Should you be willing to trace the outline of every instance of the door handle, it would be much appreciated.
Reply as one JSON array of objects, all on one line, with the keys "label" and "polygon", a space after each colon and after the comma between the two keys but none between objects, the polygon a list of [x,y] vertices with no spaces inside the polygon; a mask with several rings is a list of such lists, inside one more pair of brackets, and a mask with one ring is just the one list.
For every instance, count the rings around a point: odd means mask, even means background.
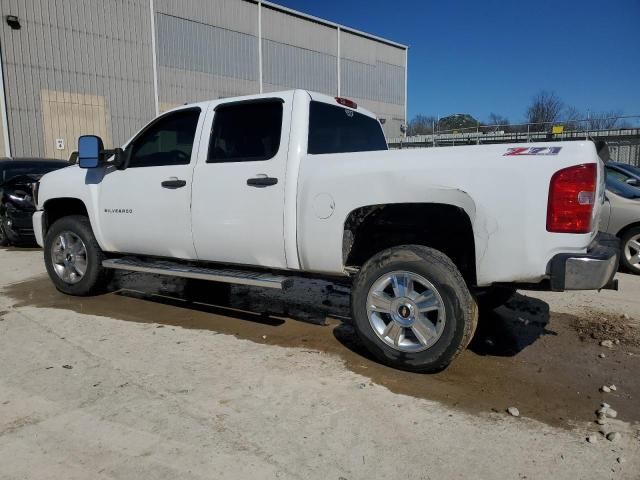
[{"label": "door handle", "polygon": [[263,176],[256,177],[247,179],[247,185],[255,187],[262,188],[275,185],[278,183],[278,179],[273,177]]},{"label": "door handle", "polygon": [[161,184],[163,188],[174,189],[185,187],[187,182],[185,180],[181,180],[174,177],[164,181],[163,180]]}]

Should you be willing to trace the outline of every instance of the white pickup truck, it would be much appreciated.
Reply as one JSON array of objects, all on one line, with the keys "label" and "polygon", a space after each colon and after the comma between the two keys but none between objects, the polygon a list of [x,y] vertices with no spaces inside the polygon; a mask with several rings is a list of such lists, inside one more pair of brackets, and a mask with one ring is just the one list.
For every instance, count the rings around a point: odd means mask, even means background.
[{"label": "white pickup truck", "polygon": [[120,149],[105,150],[98,136],[80,137],[78,164],[46,175],[36,188],[37,210],[32,219],[50,278],[59,290],[70,295],[91,295],[105,287],[114,268],[213,281],[211,289],[221,282],[284,288],[299,274],[343,279],[352,283],[352,319],[361,341],[381,361],[399,368],[424,372],[444,369],[469,342],[477,325],[478,305],[503,302],[517,287],[555,290],[612,288],[619,256],[615,242],[597,234],[598,216],[604,197],[603,166],[591,141],[399,150],[389,151],[378,119],[349,100],[298,90],[195,103],[170,110],[149,123]]}]

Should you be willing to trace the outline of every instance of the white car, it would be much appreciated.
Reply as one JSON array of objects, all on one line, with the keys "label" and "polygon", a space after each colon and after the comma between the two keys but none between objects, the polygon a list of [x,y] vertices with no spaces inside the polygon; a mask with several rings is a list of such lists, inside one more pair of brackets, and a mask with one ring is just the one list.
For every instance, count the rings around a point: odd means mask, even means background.
[{"label": "white car", "polygon": [[469,343],[478,322],[477,300],[496,298],[519,287],[559,290],[611,288],[618,260],[615,241],[597,235],[598,218],[604,198],[603,166],[591,141],[400,150],[389,151],[377,117],[347,99],[297,90],[196,103],[176,108],[154,119],[120,149],[104,150],[101,139],[90,135],[79,138],[79,164],[45,176],[39,184],[34,226],[51,280],[60,291],[73,295],[91,295],[105,286],[112,268],[285,289],[295,274],[352,280],[352,320],[363,343],[379,360],[396,367],[423,372],[443,369]]},{"label": "white car", "polygon": [[606,198],[600,220],[600,230],[617,236],[621,242],[621,252],[620,261],[621,267],[628,272],[640,275],[640,189],[627,182],[628,178],[621,177],[617,171],[611,172],[608,165],[606,169],[607,175],[607,187]]}]

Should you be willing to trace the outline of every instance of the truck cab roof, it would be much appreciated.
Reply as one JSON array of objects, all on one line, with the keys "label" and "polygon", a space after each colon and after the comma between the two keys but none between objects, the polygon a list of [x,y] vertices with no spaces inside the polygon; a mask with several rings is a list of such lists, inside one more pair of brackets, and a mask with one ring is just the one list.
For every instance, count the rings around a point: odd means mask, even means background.
[{"label": "truck cab roof", "polygon": [[321,93],[300,89],[293,89],[284,91],[270,92],[241,96],[221,98],[219,99],[199,102],[189,103],[176,107],[167,111],[174,111],[182,109],[197,107],[202,108],[207,105],[212,103],[217,104],[222,104],[230,102],[238,102],[256,100],[267,98],[272,98],[286,95],[290,95],[296,92],[305,92],[312,101],[316,101],[346,108],[350,108],[364,115],[377,119],[376,114],[362,107],[352,100],[345,97],[336,97]]}]

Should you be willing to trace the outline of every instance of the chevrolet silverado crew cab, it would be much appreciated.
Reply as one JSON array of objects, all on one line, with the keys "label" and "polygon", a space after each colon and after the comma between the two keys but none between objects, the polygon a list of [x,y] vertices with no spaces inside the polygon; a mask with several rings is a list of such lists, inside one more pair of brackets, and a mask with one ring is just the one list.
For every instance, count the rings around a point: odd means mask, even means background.
[{"label": "chevrolet silverado crew cab", "polygon": [[611,288],[618,259],[617,245],[597,234],[596,227],[604,195],[604,169],[592,141],[576,142],[389,150],[377,117],[347,99],[297,90],[196,103],[176,108],[155,118],[121,148],[105,150],[98,136],[80,136],[77,164],[43,176],[37,188],[37,209],[32,219],[50,278],[59,291],[72,295],[90,295],[105,287],[114,268],[212,281],[212,290],[222,282],[286,289],[295,275],[340,278],[351,283],[352,322],[362,342],[379,360],[399,368],[424,372],[444,369],[469,342],[477,325],[478,306],[504,298],[518,287],[559,290]]}]

